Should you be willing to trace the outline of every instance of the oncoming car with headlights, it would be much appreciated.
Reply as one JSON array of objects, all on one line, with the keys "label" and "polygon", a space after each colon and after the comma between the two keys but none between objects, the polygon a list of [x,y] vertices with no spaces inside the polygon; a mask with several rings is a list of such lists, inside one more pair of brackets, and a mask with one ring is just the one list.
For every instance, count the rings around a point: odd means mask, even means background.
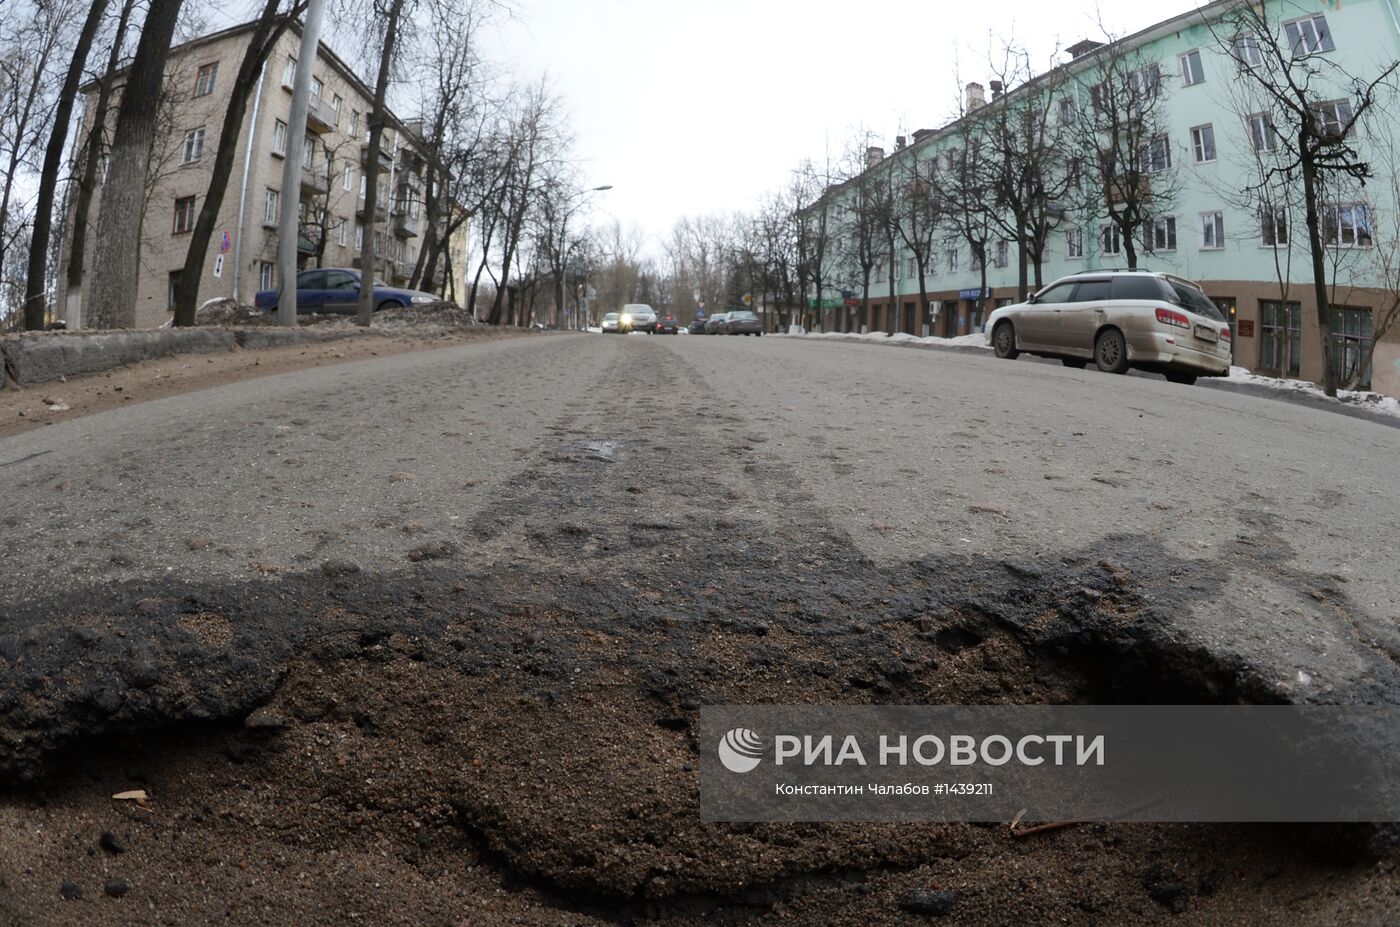
[{"label": "oncoming car with headlights", "polygon": [[627,304],[622,307],[620,324],[623,332],[642,331],[650,334],[655,332],[657,325],[657,316],[652,307],[646,304]]},{"label": "oncoming car with headlights", "polygon": [[1021,353],[1060,358],[1065,365],[1083,369],[1091,360],[1104,372],[1123,374],[1131,367],[1161,373],[1171,382],[1191,384],[1200,376],[1228,376],[1231,359],[1231,332],[1227,319],[1196,284],[1174,275],[1141,270],[1086,272],[1059,279],[1032,295],[1026,302],[999,308],[989,316],[984,330],[998,358],[1014,359]]}]

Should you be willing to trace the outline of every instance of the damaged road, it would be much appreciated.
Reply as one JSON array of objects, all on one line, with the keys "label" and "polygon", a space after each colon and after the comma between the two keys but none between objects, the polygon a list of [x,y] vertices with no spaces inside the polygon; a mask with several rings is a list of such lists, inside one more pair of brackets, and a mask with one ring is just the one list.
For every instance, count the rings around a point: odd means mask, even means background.
[{"label": "damaged road", "polygon": [[[1392,908],[1400,884],[1370,833],[1338,828],[1094,824],[1020,839],[1004,828],[963,825],[700,825],[697,812],[698,707],[713,702],[953,703],[1395,701],[1394,626],[1355,505],[1383,524],[1394,499],[1353,499],[1333,471],[1305,515],[1217,479],[1259,446],[1214,445],[1199,429],[1167,444],[1149,418],[1240,415],[1235,431],[1299,428],[1269,402],[1025,364],[999,385],[970,383],[960,358],[880,359],[882,371],[849,370],[838,346],[732,340],[556,337],[473,346],[276,378],[69,423],[5,443],[4,459],[53,450],[11,467],[0,657],[0,923],[763,923],[899,923],[909,916],[994,925],[1013,911],[1032,922],[1369,923]],[[1343,434],[1314,438],[1339,454],[1385,449],[1389,431],[1319,414]],[[1329,562],[1328,531],[1362,549]],[[1089,417],[1114,422],[1114,433],[1078,431]],[[109,797],[139,787],[149,808]],[[1278,470],[1327,464],[1289,455]],[[902,376],[899,395],[865,391]],[[693,415],[691,392],[716,411]]]}]

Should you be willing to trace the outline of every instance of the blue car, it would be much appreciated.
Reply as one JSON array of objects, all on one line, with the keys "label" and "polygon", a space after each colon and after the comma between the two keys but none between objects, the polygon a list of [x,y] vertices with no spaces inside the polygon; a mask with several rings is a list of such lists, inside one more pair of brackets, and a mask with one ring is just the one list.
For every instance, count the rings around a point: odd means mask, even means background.
[{"label": "blue car", "polygon": [[[321,268],[300,272],[297,276],[298,314],[353,314],[357,312],[360,293],[360,271],[348,268]],[[376,279],[373,294],[373,306],[375,311],[418,304],[441,302],[441,297],[425,292],[389,286]],[[260,310],[276,311],[280,292],[274,289],[256,292],[255,305]]]}]

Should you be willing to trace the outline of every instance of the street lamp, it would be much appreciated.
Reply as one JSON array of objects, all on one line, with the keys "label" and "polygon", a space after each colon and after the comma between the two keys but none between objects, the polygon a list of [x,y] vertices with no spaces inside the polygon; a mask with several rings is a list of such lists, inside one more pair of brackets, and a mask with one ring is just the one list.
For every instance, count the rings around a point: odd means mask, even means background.
[{"label": "street lamp", "polygon": [[[568,248],[567,223],[570,217],[584,205],[584,199],[591,193],[608,191],[614,188],[611,184],[604,184],[582,191],[580,201],[574,208],[566,211],[561,222],[560,233],[560,248],[559,253],[561,257],[559,279],[556,286],[557,312],[566,312],[564,301],[565,290],[563,269],[567,267],[569,256],[565,253]],[[587,297],[578,297],[572,327],[576,330],[586,329],[586,319],[579,318],[585,313]]]}]

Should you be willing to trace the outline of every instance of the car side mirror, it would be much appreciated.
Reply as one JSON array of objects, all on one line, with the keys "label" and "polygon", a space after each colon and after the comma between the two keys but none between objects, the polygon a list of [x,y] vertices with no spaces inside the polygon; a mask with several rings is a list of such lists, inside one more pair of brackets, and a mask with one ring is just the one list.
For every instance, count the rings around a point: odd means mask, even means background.
[{"label": "car side mirror", "polygon": [[1036,304],[1038,300],[1036,295],[1033,294],[1027,297],[1027,304]]}]

